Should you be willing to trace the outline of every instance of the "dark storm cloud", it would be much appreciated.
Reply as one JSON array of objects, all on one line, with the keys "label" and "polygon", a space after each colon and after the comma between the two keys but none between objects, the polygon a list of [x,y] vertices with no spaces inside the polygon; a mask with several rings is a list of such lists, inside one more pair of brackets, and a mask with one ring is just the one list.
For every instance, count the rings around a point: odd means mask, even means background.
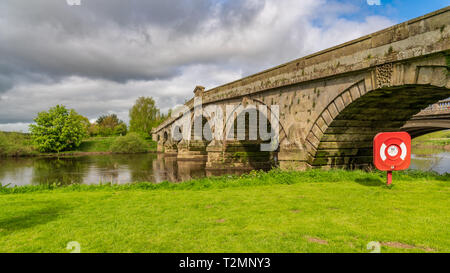
[{"label": "dark storm cloud", "polygon": [[[264,4],[263,0],[257,5],[247,5],[242,1],[231,1],[219,6],[216,2],[203,0],[189,1],[170,0],[156,1],[84,0],[81,6],[70,6],[60,0],[36,1],[13,1],[0,2],[0,29],[2,34],[0,38],[0,56],[9,56],[0,63],[0,72],[2,76],[12,76],[2,72],[6,70],[22,74],[22,80],[29,73],[41,73],[52,79],[58,80],[64,77],[73,75],[94,78],[100,78],[123,82],[130,80],[148,80],[171,77],[180,72],[178,66],[187,65],[197,62],[194,56],[182,59],[181,63],[176,61],[168,51],[161,52],[161,40],[155,44],[153,36],[164,32],[167,40],[176,43],[198,31],[203,22],[212,16],[218,19],[218,25],[244,24],[250,20]],[[11,80],[0,77],[0,89],[4,91],[11,87]],[[218,60],[206,60],[209,62]]]}]

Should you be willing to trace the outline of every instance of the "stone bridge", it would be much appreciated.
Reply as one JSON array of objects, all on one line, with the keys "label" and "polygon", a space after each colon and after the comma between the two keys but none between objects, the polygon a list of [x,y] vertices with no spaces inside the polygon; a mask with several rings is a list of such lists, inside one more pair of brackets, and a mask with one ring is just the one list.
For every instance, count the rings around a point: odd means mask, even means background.
[{"label": "stone bridge", "polygon": [[[352,168],[368,166],[372,161],[372,139],[377,132],[406,130],[415,137],[442,128],[448,128],[449,121],[448,116],[442,115],[431,124],[432,115],[426,115],[428,110],[420,111],[431,104],[450,97],[450,6],[437,11],[360,38],[287,63],[209,90],[199,86],[194,89],[194,98],[187,102],[184,108],[190,113],[192,124],[188,128],[193,128],[196,120],[201,120],[203,134],[197,137],[192,129],[190,140],[175,141],[172,132],[176,132],[173,127],[182,117],[182,113],[174,115],[152,131],[153,139],[158,140],[158,151],[176,155],[178,160],[193,159],[206,161],[206,168],[239,168],[268,167],[275,164],[283,168],[303,169],[313,167],[343,167]],[[271,106],[279,105],[279,144],[274,151],[262,152],[259,145],[265,142],[259,134],[257,140],[248,138],[250,127],[255,126],[245,111],[245,128],[239,127],[232,132],[224,132],[223,139],[208,141],[204,134],[215,134],[215,124],[211,118],[215,114],[207,114],[203,111],[195,111],[194,100],[201,97],[204,108],[210,105],[219,106],[224,112],[227,105],[246,107],[250,105],[266,108],[270,114]],[[246,140],[225,139],[226,134],[236,134],[241,130],[245,131]],[[232,118],[235,122],[242,113],[234,113]],[[268,118],[267,127],[271,126],[272,119]]]},{"label": "stone bridge", "polygon": [[407,131],[413,138],[421,135],[437,131],[446,129],[450,129],[450,98],[439,102],[430,106],[423,110],[419,113],[411,118],[402,128],[402,130]]}]

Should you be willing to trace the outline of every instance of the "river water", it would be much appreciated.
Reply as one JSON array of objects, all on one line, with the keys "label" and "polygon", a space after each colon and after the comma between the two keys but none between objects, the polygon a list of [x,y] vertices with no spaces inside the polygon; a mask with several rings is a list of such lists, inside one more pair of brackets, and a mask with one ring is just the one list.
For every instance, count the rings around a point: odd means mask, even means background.
[{"label": "river water", "polygon": [[413,147],[413,151],[411,163],[410,168],[419,170],[428,171],[433,171],[442,174],[447,172],[450,173],[450,151],[439,148],[421,148]]},{"label": "river water", "polygon": [[[98,155],[52,158],[16,158],[0,159],[0,183],[11,186],[36,185],[57,183],[62,185],[75,184],[87,184],[110,183],[122,184],[132,182],[148,181],[157,182],[165,181],[178,182],[208,176],[228,174],[241,174],[245,171],[234,170],[220,171],[206,171],[203,163],[197,162],[181,161],[177,162],[176,157],[159,154],[135,154],[131,155]],[[435,150],[422,150],[418,153],[414,153],[410,169],[429,170],[441,173],[450,172],[450,152]]]},{"label": "river water", "polygon": [[16,158],[0,159],[0,182],[4,185],[14,186],[50,184],[56,183],[61,185],[78,184],[91,184],[108,183],[123,184],[131,182],[136,182],[149,181],[156,182],[166,181],[177,182],[209,176],[228,174],[241,174],[245,172],[241,170],[228,171],[206,171],[203,163],[199,162],[181,161],[177,161],[175,156],[165,156],[162,154],[130,154],[128,155],[118,154],[112,155],[97,155],[51,158],[40,157],[34,158]]}]

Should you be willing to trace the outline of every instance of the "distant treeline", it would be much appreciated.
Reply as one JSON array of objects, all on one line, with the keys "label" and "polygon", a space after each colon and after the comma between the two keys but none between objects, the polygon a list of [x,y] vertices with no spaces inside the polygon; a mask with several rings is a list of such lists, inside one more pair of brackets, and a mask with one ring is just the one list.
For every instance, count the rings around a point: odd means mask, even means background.
[{"label": "distant treeline", "polygon": [[[167,115],[161,114],[153,99],[149,97],[139,97],[129,112],[130,122],[129,128],[116,114],[110,114],[99,116],[94,123],[91,123],[88,118],[79,114],[73,109],[69,109],[62,105],[57,105],[46,111],[38,113],[33,124],[30,125],[30,133],[6,132],[0,132],[0,156],[17,156],[30,155],[42,153],[57,153],[77,150],[85,138],[90,137],[107,137],[116,136],[124,138],[117,139],[117,143],[111,143],[111,149],[121,153],[130,152],[132,153],[149,151],[148,144],[151,139],[151,129],[157,126],[170,116],[170,110]],[[127,133],[133,133],[128,136]],[[147,142],[143,141],[145,138]]]}]

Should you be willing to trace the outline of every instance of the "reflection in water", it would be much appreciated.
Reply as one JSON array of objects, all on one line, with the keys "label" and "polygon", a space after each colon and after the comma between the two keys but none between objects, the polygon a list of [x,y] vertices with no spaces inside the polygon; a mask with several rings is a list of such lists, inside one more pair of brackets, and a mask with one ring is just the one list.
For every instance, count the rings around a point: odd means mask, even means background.
[{"label": "reflection in water", "polygon": [[204,163],[196,161],[179,161],[177,162],[178,168],[178,176],[180,181],[184,181],[195,178],[199,178],[204,177],[206,176]]},{"label": "reflection in water", "polygon": [[[72,157],[48,158],[16,158],[0,159],[0,182],[4,185],[10,184],[10,186],[54,184],[55,183],[60,185],[79,184],[87,184],[110,183],[120,184],[134,182],[152,181],[157,183],[163,181],[179,182],[195,178],[199,178],[207,176],[224,174],[229,172],[225,172],[205,171],[205,162],[177,161],[175,156],[166,156],[162,154],[134,154],[132,155],[103,155]],[[241,174],[245,171],[234,171],[233,174]]]},{"label": "reflection in water", "polygon": [[450,172],[450,152],[443,152],[435,154],[413,154],[412,157],[410,168],[425,171],[434,171],[441,174],[448,172]]},{"label": "reflection in water", "polygon": [[427,147],[413,146],[412,153],[413,151],[412,158],[410,168],[425,171],[434,171],[441,174],[448,172],[450,172],[450,152],[443,147],[435,146]]},{"label": "reflection in water", "polygon": [[33,161],[32,177],[31,183],[36,185],[43,184],[47,184],[58,183],[62,185],[77,184],[81,184],[83,181],[83,176],[86,172],[88,170],[88,166],[75,158],[59,158],[51,159],[39,158]]},{"label": "reflection in water", "polygon": [[[62,185],[75,184],[87,184],[110,183],[120,184],[134,182],[152,181],[157,183],[163,181],[179,182],[201,177],[230,174],[239,175],[246,171],[232,169],[216,171],[205,170],[205,163],[196,161],[177,161],[176,156],[166,156],[162,154],[134,154],[132,155],[104,155],[73,157],[49,158],[16,158],[0,159],[0,182],[4,185],[10,184],[10,186],[53,184],[54,183]],[[450,153],[442,150],[427,150],[415,149],[410,168],[441,173],[450,172]]]}]

